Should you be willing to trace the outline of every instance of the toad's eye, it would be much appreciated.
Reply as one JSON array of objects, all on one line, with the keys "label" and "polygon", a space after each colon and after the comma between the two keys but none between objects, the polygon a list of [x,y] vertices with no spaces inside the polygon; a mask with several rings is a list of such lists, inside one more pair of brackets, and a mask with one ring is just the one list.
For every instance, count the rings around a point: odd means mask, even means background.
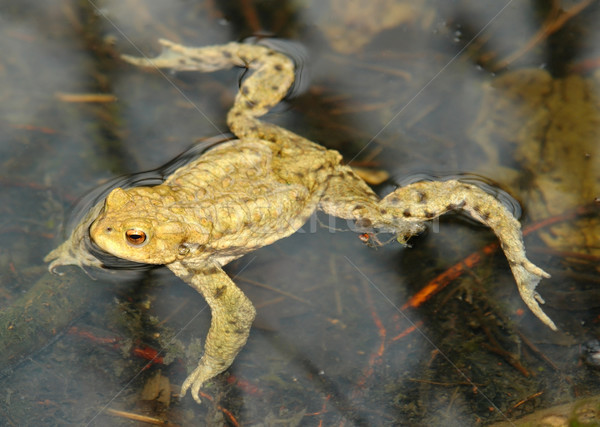
[{"label": "toad's eye", "polygon": [[129,243],[134,246],[139,246],[143,244],[146,240],[147,239],[146,234],[142,230],[136,229],[130,229],[125,232],[125,234],[126,238]]}]

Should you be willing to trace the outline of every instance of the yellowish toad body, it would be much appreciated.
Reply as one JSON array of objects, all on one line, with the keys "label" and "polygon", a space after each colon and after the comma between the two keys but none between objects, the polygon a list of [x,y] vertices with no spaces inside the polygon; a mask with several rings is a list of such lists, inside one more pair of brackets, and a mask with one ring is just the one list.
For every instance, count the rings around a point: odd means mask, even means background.
[{"label": "yellowish toad body", "polygon": [[[577,208],[592,203],[600,193],[600,73],[586,78],[573,73],[559,78],[542,69],[524,69],[507,72],[484,86],[484,95],[478,117],[469,134],[485,151],[492,165],[502,164],[501,157],[507,159],[506,153],[514,149],[514,156],[520,165],[520,169],[528,172],[527,184],[520,196],[528,201],[528,214],[533,220],[538,221],[564,214]],[[539,235],[550,248],[564,252],[579,252],[596,256],[600,255],[600,216],[590,215],[573,221],[559,223],[540,231]],[[503,176],[511,176],[509,169],[502,171]],[[515,181],[522,177],[515,175]]]},{"label": "yellowish toad body", "polygon": [[[294,64],[288,57],[264,46],[233,43],[199,48],[188,48],[161,39],[165,51],[153,60],[124,56],[125,60],[136,65],[183,70],[211,71],[241,65],[255,71],[243,83],[227,118],[228,125],[238,139],[214,147],[196,160],[174,172],[162,185],[112,190],[103,206],[98,206],[87,217],[91,239],[107,253],[129,260],[166,266],[205,297],[212,311],[212,319],[203,355],[197,367],[183,384],[182,395],[189,389],[196,401],[202,383],[228,368],[246,341],[255,312],[252,304],[222,269],[225,264],[251,251],[294,233],[318,209],[335,216],[355,221],[359,230],[394,233],[402,243],[423,229],[425,222],[451,210],[462,209],[479,221],[491,227],[500,240],[524,301],[539,318],[552,328],[557,328],[538,306],[535,288],[541,277],[549,276],[526,259],[519,223],[501,203],[478,187],[457,181],[419,182],[396,190],[382,200],[347,166],[340,164],[342,156],[286,130],[258,119],[285,96],[294,78]],[[87,226],[81,225],[68,241],[49,255],[46,260],[54,260],[50,267],[67,263],[91,263],[77,252],[81,233],[87,233]]]}]

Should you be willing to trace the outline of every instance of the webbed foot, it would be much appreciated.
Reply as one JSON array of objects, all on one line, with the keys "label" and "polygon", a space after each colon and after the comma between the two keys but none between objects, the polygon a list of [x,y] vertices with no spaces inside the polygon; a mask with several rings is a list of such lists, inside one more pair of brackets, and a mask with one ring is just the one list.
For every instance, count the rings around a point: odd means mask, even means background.
[{"label": "webbed foot", "polygon": [[[189,389],[193,399],[200,405],[201,401],[199,394],[200,389],[205,382],[215,376],[215,368],[213,365],[217,364],[217,361],[209,362],[210,358],[205,355],[192,373],[188,375],[183,384],[181,389],[180,396],[182,399],[186,394]],[[227,368],[227,365],[225,368],[216,370],[221,371]]]},{"label": "webbed foot", "polygon": [[544,300],[535,290],[537,285],[542,278],[549,278],[550,275],[526,259],[519,264],[511,265],[511,269],[515,278],[519,292],[523,300],[528,307],[541,321],[552,329],[557,331],[558,329],[554,322],[544,313],[539,304],[544,304]]}]

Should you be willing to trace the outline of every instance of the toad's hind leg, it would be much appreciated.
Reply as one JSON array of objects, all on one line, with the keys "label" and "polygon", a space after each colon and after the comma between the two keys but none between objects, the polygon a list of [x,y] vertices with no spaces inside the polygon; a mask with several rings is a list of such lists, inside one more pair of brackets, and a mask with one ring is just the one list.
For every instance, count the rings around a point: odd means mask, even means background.
[{"label": "toad's hind leg", "polygon": [[320,201],[319,208],[330,215],[355,221],[355,231],[368,231],[375,228],[380,232],[389,232],[397,235],[399,240],[404,243],[413,236],[424,230],[423,221],[419,222],[403,221],[396,213],[387,211],[381,200],[367,184],[348,166],[339,166],[337,173],[331,176],[328,181],[328,185]]},{"label": "toad's hind leg", "polygon": [[265,114],[285,97],[294,80],[294,63],[289,57],[265,46],[253,44],[231,43],[195,48],[183,46],[160,38],[159,42],[164,48],[159,56],[151,59],[122,55],[123,60],[138,66],[157,68],[166,68],[178,71],[192,71],[211,72],[236,66],[250,69],[254,72],[242,81],[233,106],[228,114],[227,123],[233,133],[240,138],[254,137],[266,139],[280,135],[284,130],[274,125],[261,122],[257,118]]},{"label": "toad's hind leg", "polygon": [[543,303],[543,298],[534,290],[542,277],[547,278],[551,276],[529,261],[526,256],[520,224],[506,207],[495,198],[476,186],[453,180],[440,182],[419,182],[396,190],[383,199],[382,206],[391,211],[395,210],[407,221],[413,221],[420,222],[434,218],[449,211],[459,209],[465,211],[473,218],[491,228],[498,238],[517,283],[519,293],[526,304],[539,319],[553,330],[557,330],[556,324],[541,310],[538,302]]},{"label": "toad's hind leg", "polygon": [[[422,230],[424,222],[435,218],[449,211],[461,209],[478,221],[490,227],[499,239],[516,281],[522,299],[536,316],[553,330],[557,329],[553,321],[543,312],[538,303],[543,301],[535,289],[541,278],[550,276],[526,258],[520,225],[508,209],[495,198],[476,186],[454,180],[439,182],[419,182],[397,189],[378,203],[365,183],[358,183],[359,178],[347,172],[346,177],[332,178],[333,185],[328,188],[322,208],[330,214],[356,220],[358,226],[371,227],[387,232],[394,232],[403,243],[412,235]],[[335,194],[343,195],[337,198]]]}]

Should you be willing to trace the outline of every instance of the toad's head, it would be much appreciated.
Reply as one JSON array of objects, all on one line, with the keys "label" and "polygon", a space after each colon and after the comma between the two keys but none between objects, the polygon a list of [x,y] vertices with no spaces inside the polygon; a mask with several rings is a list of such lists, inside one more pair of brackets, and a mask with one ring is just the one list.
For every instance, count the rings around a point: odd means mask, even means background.
[{"label": "toad's head", "polygon": [[151,188],[142,187],[126,190],[117,187],[107,197],[103,209],[91,225],[89,230],[92,241],[99,247],[106,252],[117,257],[136,262],[151,264],[168,264],[176,260],[181,251],[181,247],[186,238],[186,231],[180,222],[171,220],[161,212],[161,208],[152,195]]}]

